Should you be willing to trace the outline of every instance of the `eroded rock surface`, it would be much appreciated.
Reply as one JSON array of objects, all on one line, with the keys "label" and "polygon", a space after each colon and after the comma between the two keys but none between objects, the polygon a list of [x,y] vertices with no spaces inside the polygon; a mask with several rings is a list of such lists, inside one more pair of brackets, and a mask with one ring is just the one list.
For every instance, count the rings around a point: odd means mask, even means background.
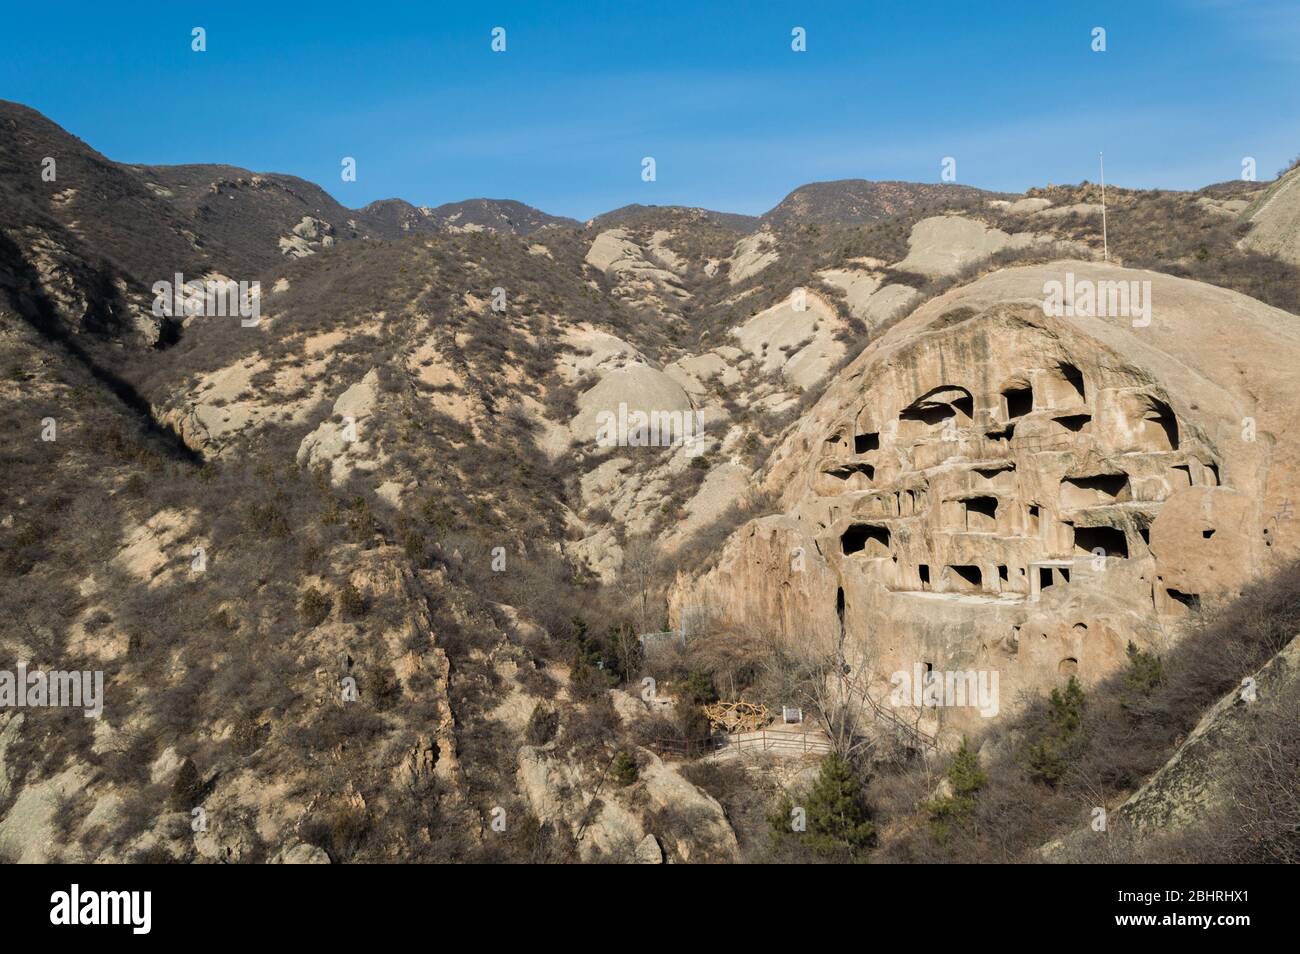
[{"label": "eroded rock surface", "polygon": [[[998,271],[930,302],[896,325],[846,368],[774,456],[765,485],[781,496],[781,513],[754,521],[732,535],[718,567],[699,580],[681,580],[674,598],[674,620],[701,613],[833,648],[838,634],[867,648],[878,677],[923,669],[997,672],[1001,714],[1013,709],[1019,690],[1050,687],[1071,674],[1090,684],[1123,663],[1126,643],[1159,648],[1176,622],[1203,600],[1226,594],[1294,552],[1300,539],[1294,496],[1300,440],[1294,423],[1300,404],[1292,370],[1300,357],[1300,330],[1291,316],[1236,293],[1176,278],[1082,261]],[[1142,317],[1050,317],[1043,311],[1044,283],[1067,279],[1085,282],[1150,282],[1150,322]],[[935,709],[940,727],[961,730],[987,725],[974,707]]]}]

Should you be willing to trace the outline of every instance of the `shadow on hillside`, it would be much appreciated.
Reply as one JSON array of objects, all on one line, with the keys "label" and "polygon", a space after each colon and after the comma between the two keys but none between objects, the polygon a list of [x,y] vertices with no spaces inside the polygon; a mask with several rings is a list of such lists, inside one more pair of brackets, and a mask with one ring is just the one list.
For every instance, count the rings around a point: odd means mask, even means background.
[{"label": "shadow on hillside", "polygon": [[[146,433],[173,459],[196,465],[203,464],[203,456],[186,445],[176,432],[156,419],[151,405],[130,382],[106,367],[87,351],[59,318],[53,304],[42,289],[38,274],[9,236],[0,231],[0,283],[14,311],[47,341],[61,348],[68,357],[86,370],[138,419]],[[120,327],[118,315],[124,306],[108,275],[98,271],[94,273],[95,287],[87,295],[89,309],[82,321],[90,333],[101,333]],[[171,334],[164,328],[164,338]]]}]

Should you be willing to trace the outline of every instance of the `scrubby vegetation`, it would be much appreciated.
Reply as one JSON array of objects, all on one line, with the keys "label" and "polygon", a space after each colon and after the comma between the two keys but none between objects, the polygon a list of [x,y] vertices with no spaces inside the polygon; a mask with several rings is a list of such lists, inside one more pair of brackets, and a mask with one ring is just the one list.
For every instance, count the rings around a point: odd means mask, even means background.
[{"label": "scrubby vegetation", "polygon": [[1258,722],[1240,756],[1240,771],[1228,772],[1227,801],[1230,807],[1173,836],[1135,839],[1120,820],[1107,837],[1089,828],[1096,806],[1112,809],[1168,760],[1208,707],[1275,655],[1300,632],[1300,563],[1247,588],[1236,600],[1196,619],[1165,658],[1130,651],[1127,669],[1086,692],[1073,680],[1030,708],[1005,734],[1027,740],[1021,748],[994,747],[974,763],[966,746],[950,760],[947,770],[956,803],[924,795],[930,773],[918,768],[881,774],[868,792],[893,826],[919,808],[941,823],[923,828],[897,826],[882,842],[881,860],[904,861],[957,859],[967,862],[1031,861],[1037,848],[1077,830],[1089,833],[1081,848],[1096,860],[1175,860],[1181,855],[1203,861],[1263,861],[1297,857],[1300,842],[1286,826],[1300,816],[1287,784],[1294,781],[1294,766],[1279,757],[1300,747],[1292,701],[1284,701]]},{"label": "scrubby vegetation", "polygon": [[[634,455],[617,479],[642,482],[654,504],[637,520],[610,498],[586,507],[580,483],[597,456],[547,454],[549,431],[570,421],[596,376],[569,368],[563,331],[582,327],[617,336],[659,364],[726,340],[730,329],[829,268],[900,261],[913,223],[941,208],[922,205],[863,226],[777,220],[778,261],[734,286],[721,263],[757,222],[698,210],[627,208],[589,228],[561,222],[529,235],[419,233],[394,241],[347,238],[293,262],[273,248],[231,257],[229,221],[197,244],[185,236],[192,225],[127,171],[80,151],[68,165],[112,200],[76,232],[3,180],[7,233],[0,236],[0,397],[11,425],[0,438],[0,609],[8,656],[104,672],[110,699],[98,724],[74,710],[34,710],[7,722],[5,814],[24,790],[65,774],[70,790],[51,797],[57,854],[66,859],[263,861],[294,844],[320,850],[333,861],[570,861],[606,798],[641,798],[662,756],[722,805],[747,859],[772,861],[1031,860],[1039,847],[1084,826],[1093,806],[1114,807],[1162,765],[1209,705],[1300,632],[1300,568],[1255,586],[1160,655],[1129,647],[1127,670],[1087,690],[1073,679],[1027,709],[999,746],[973,737],[940,764],[904,746],[870,745],[826,694],[828,660],[792,657],[765,634],[731,632],[722,620],[683,640],[642,645],[639,634],[668,630],[667,592],[678,575],[706,572],[736,529],[777,506],[760,484],[668,552],[656,541],[681,522],[720,454],[665,468],[662,456]],[[1222,808],[1181,833],[1155,842],[1121,831],[1073,850],[1129,859],[1300,860],[1297,710],[1289,700],[1249,727]],[[1300,271],[1236,247],[1243,226],[1198,200],[1251,197],[1257,188],[1227,183],[1198,195],[1114,191],[1110,251],[1125,263],[1212,282],[1300,311]],[[739,765],[704,760],[718,733],[704,707],[741,698],[776,708],[795,698],[834,741],[815,778],[782,786]],[[233,265],[271,267],[260,328],[219,321],[164,322],[155,341],[139,307],[142,276]],[[739,385],[707,384],[726,425],[708,436],[731,441],[725,458],[759,473],[774,445],[820,396],[749,368]],[[689,294],[658,302],[617,296],[615,279],[584,264],[595,233],[617,223],[646,248],[661,231]],[[332,401],[374,369],[378,404],[364,426],[373,455],[342,475],[297,453],[305,436],[342,419]],[[518,780],[523,745],[588,783],[577,824],[537,817]],[[966,198],[953,206],[1012,231],[1043,230],[1095,250],[1097,224],[1087,217],[1029,221]],[[988,269],[1062,256],[1061,247],[1005,252],[949,280],[890,272],[929,298]],[[604,530],[622,562],[604,583],[569,546]],[[247,382],[195,413],[201,382],[247,362]],[[267,416],[204,445],[220,413],[265,400]],[[699,820],[667,807],[647,816],[665,841],[689,840]],[[847,364],[871,337],[834,289],[818,287],[846,321]],[[169,179],[191,212],[208,175],[191,170]],[[187,814],[215,798],[211,831],[196,839]],[[1056,204],[1094,201],[1087,184],[1046,191]],[[19,145],[53,154],[59,137],[43,125]],[[281,842],[267,844],[265,799],[275,799]],[[767,413],[755,393],[789,401],[784,413]],[[499,287],[510,306],[489,307]]]},{"label": "scrubby vegetation", "polygon": [[770,815],[773,856],[781,862],[805,859],[809,856],[823,861],[848,862],[865,860],[876,839],[876,831],[865,802],[863,782],[856,767],[839,755],[829,754],[822,761],[817,779],[808,792],[784,797]]},{"label": "scrubby vegetation", "polygon": [[[1266,184],[1237,182],[1195,193],[1107,188],[1109,250],[1112,260],[1127,267],[1148,269],[1228,288],[1296,314],[1300,314],[1300,268],[1283,260],[1238,247],[1238,242],[1251,226],[1236,215],[1209,208],[1201,201],[1207,198],[1253,198]],[[1055,221],[1052,231],[1061,239],[1098,245],[1102,225],[1098,216],[1069,216]],[[1079,185],[1055,187],[1030,192],[1052,200],[1057,206],[1100,202],[1100,187],[1086,182]],[[999,227],[1012,232],[1043,227],[1040,217],[1002,215],[993,216]]]}]

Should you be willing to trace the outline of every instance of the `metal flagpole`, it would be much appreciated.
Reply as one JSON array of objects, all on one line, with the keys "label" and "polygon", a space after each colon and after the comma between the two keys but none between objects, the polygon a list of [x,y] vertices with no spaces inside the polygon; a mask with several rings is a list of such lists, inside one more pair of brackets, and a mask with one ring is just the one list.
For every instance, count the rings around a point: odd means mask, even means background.
[{"label": "metal flagpole", "polygon": [[1108,263],[1108,248],[1107,225],[1105,197],[1104,158],[1104,153],[1099,152],[1102,206],[1103,212],[1103,235],[1104,261]]}]

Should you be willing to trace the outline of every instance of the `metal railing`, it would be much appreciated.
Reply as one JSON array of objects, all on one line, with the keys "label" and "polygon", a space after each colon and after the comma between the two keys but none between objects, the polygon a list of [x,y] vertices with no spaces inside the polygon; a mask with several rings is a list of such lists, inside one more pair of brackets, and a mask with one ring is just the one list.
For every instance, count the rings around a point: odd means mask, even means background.
[{"label": "metal railing", "polygon": [[785,755],[800,754],[825,755],[833,751],[830,741],[819,735],[811,733],[798,733],[758,730],[759,731],[731,734],[720,733],[707,739],[689,742],[676,739],[654,739],[650,747],[661,754],[690,759],[720,754],[730,751],[741,753],[759,752]]},{"label": "metal railing", "polygon": [[725,742],[719,747],[719,751],[730,749],[741,751],[757,749],[762,752],[775,752],[783,754],[799,753],[804,754],[828,754],[833,750],[830,741],[822,736],[811,733],[798,733],[763,730],[753,732],[739,733],[723,737]]}]

